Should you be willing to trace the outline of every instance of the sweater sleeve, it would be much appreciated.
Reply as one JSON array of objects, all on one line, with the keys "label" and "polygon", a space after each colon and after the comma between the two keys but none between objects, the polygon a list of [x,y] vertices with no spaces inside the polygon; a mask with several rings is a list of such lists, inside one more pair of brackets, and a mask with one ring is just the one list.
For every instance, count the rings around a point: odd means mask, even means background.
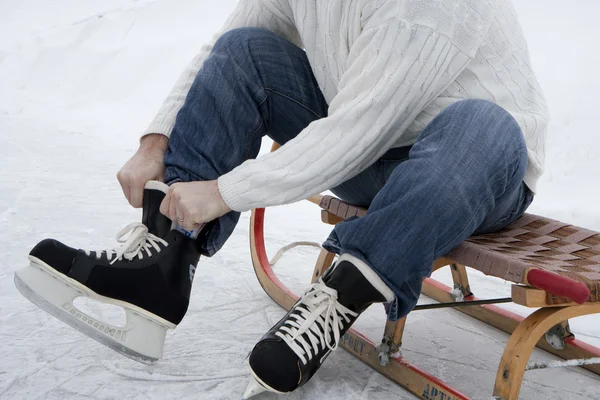
[{"label": "sweater sleeve", "polygon": [[275,152],[248,161],[218,179],[220,191],[225,201],[233,210],[244,211],[254,208],[290,203],[331,188],[354,176],[372,164],[397,142],[418,113],[447,87],[467,65],[471,57],[454,45],[450,38],[427,26],[412,23],[400,18],[393,18],[379,25],[363,31],[351,48],[347,69],[340,80],[338,93],[330,104],[328,117],[313,122],[298,135]]},{"label": "sweater sleeve", "polygon": [[237,28],[250,27],[264,28],[274,32],[299,46],[301,45],[298,33],[293,23],[291,10],[287,0],[241,0],[220,31],[215,35],[210,43],[203,46],[200,51],[194,58],[191,63],[182,74],[165,100],[154,119],[143,133],[143,135],[154,133],[170,136],[174,125],[177,114],[182,107],[189,90],[204,61],[210,53],[216,40],[224,33]]}]

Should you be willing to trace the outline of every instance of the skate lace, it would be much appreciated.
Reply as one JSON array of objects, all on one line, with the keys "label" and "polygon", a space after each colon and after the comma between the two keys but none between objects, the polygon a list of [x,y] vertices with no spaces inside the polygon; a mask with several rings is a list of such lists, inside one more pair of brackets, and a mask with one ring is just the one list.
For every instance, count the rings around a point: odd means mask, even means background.
[{"label": "skate lace", "polygon": [[337,291],[325,285],[320,278],[304,295],[295,307],[294,312],[290,314],[287,320],[274,335],[283,339],[301,360],[303,364],[307,364],[319,352],[319,348],[323,350],[328,348],[332,351],[338,347],[344,324],[350,322],[350,317],[357,317],[358,314],[348,309],[337,301]]},{"label": "skate lace", "polygon": [[[128,260],[132,260],[136,257],[143,260],[144,253],[152,257],[152,249],[160,253],[162,249],[158,244],[169,245],[165,240],[149,232],[147,227],[141,223],[135,222],[126,226],[117,233],[116,238],[118,242],[123,244],[119,247],[114,249],[109,249],[94,251],[99,260],[102,254],[106,253],[108,259],[111,265],[124,258]],[[92,252],[86,250],[85,253],[89,256]]]}]

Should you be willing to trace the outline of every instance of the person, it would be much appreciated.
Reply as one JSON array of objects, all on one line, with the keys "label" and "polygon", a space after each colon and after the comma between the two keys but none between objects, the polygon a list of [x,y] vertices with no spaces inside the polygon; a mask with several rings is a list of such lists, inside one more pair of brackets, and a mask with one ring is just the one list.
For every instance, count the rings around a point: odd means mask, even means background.
[{"label": "person", "polygon": [[[204,46],[174,87],[140,141],[139,151],[121,168],[117,178],[130,205],[143,208],[143,224],[133,224],[120,233],[121,249],[94,252],[74,249],[53,240],[42,241],[30,254],[37,266],[78,288],[127,306],[166,327],[174,327],[186,313],[195,266],[201,255],[210,257],[219,250],[231,234],[242,211],[291,203],[329,189],[343,200],[369,209],[366,216],[338,223],[323,246],[340,255],[335,264],[255,346],[248,360],[255,382],[248,388],[247,397],[262,389],[283,393],[295,390],[311,378],[361,312],[373,303],[385,303],[389,319],[396,320],[410,312],[418,300],[422,278],[430,274],[432,263],[473,234],[498,231],[520,217],[532,201],[543,167],[548,114],[543,94],[533,72],[524,36],[510,0],[335,0],[307,1],[285,0],[242,0],[211,44]],[[257,158],[262,140],[266,135],[282,146],[279,150]],[[148,355],[128,341],[133,356]]]}]

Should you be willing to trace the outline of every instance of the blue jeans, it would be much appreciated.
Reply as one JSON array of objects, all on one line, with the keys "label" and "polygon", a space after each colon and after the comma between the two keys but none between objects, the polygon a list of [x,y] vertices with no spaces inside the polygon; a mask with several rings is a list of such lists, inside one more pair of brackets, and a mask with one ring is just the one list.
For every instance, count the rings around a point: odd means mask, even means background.
[{"label": "blue jeans", "polygon": [[[422,278],[429,275],[434,260],[447,253],[474,233],[490,232],[503,228],[523,214],[534,196],[523,183],[527,162],[527,151],[521,130],[512,116],[499,106],[483,100],[464,100],[449,106],[425,128],[413,146],[391,149],[380,159],[361,173],[331,190],[345,201],[369,208],[364,218],[344,221],[336,226],[324,245],[330,251],[353,254],[368,263],[397,295],[396,301],[388,305],[389,318],[394,320],[407,314],[415,305],[420,294]],[[316,82],[304,51],[271,32],[256,28],[243,28],[227,32],[218,40],[197,76],[178,115],[165,158],[166,182],[212,180],[230,171],[248,159],[257,157],[263,136],[268,136],[282,145],[293,138],[313,121],[327,116],[328,106]],[[220,249],[232,232],[239,218],[239,213],[231,212],[214,222],[201,249],[204,255],[210,256]]]}]

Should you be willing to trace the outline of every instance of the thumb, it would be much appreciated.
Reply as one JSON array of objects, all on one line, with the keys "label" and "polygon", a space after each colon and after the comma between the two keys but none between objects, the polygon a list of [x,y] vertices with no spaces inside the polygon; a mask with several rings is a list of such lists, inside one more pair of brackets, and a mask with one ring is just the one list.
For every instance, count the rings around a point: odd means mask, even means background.
[{"label": "thumb", "polygon": [[118,181],[122,189],[124,195],[129,203],[131,204],[131,195],[129,183],[123,181],[123,180],[118,174]]},{"label": "thumb", "polygon": [[130,184],[130,202],[132,206],[136,208],[140,208],[142,207],[144,188],[145,184],[142,184],[138,182]]},{"label": "thumb", "polygon": [[161,209],[159,209],[162,214],[170,218],[169,216],[169,212],[171,199],[171,191],[169,191],[161,203],[160,208]]}]

